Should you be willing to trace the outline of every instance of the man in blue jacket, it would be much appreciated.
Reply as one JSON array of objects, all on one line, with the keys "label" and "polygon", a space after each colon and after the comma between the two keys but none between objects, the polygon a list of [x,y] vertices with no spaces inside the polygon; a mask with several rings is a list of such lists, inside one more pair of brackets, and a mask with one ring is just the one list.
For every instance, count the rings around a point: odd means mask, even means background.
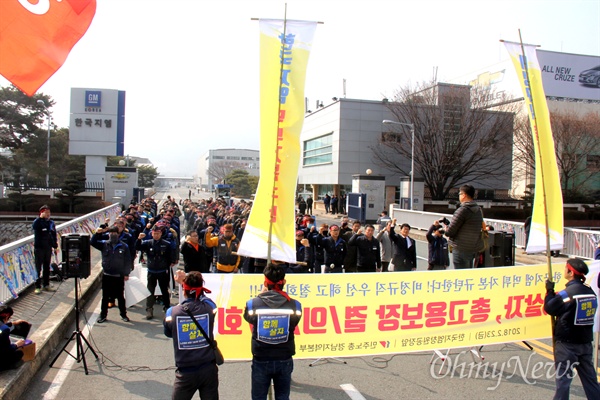
[{"label": "man in blue jacket", "polygon": [[282,289],[286,283],[284,267],[280,265],[270,264],[264,270],[265,279],[263,291],[255,298],[248,301],[244,313],[244,319],[252,325],[252,343],[251,347],[253,356],[252,365],[252,400],[266,400],[272,380],[275,392],[275,399],[280,400],[289,399],[293,366],[293,361],[292,357],[295,353],[294,331],[301,318],[303,308],[299,302],[290,298]]},{"label": "man in blue jacket", "polygon": [[219,382],[215,354],[212,348],[200,330],[196,326],[186,310],[191,313],[207,335],[213,340],[214,319],[217,307],[213,301],[203,294],[211,292],[203,286],[204,282],[201,273],[197,271],[192,271],[185,275],[181,270],[175,280],[182,283],[185,300],[180,304],[168,309],[163,323],[165,335],[173,339],[174,356],[177,369],[172,395],[172,399],[191,399],[197,391],[202,400],[219,400],[218,389]]},{"label": "man in blue jacket", "polygon": [[544,312],[556,317],[553,334],[554,342],[554,354],[556,373],[555,377],[556,389],[554,399],[569,399],[570,386],[576,369],[581,381],[587,399],[600,399],[600,388],[593,362],[593,331],[594,317],[598,307],[598,300],[593,290],[584,283],[589,270],[585,262],[579,259],[568,259],[564,271],[564,276],[567,281],[565,289],[555,294],[554,288],[555,282],[546,281],[546,296],[544,302]]},{"label": "man in blue jacket", "polygon": [[[92,237],[90,242],[91,246],[101,251],[102,255],[102,266],[103,270],[102,283],[102,291],[101,312],[97,323],[105,323],[107,316],[109,301],[113,299],[117,300],[121,318],[125,323],[130,321],[127,316],[126,305],[124,295],[124,287],[125,281],[129,279],[132,263],[131,253],[127,244],[119,239],[119,229],[115,226],[108,228],[98,228]],[[103,233],[108,233],[108,240],[102,240]]]},{"label": "man in blue jacket", "polygon": [[58,248],[57,235],[56,229],[54,221],[50,219],[50,209],[47,205],[43,205],[39,210],[39,217],[34,220],[32,227],[34,234],[34,245],[35,265],[37,273],[37,279],[35,283],[35,294],[41,294],[43,284],[43,290],[52,292],[56,290],[49,285],[50,266],[53,249]]},{"label": "man in blue jacket", "polygon": [[136,250],[140,250],[147,254],[147,280],[148,278],[147,288],[150,293],[146,300],[146,319],[150,320],[154,317],[153,312],[155,301],[154,293],[158,282],[162,294],[163,304],[163,310],[166,311],[170,306],[169,288],[170,278],[170,268],[178,262],[176,250],[171,243],[163,238],[163,226],[159,224],[155,224],[152,228],[151,234],[153,238],[145,240],[146,234],[141,232],[136,243]]}]

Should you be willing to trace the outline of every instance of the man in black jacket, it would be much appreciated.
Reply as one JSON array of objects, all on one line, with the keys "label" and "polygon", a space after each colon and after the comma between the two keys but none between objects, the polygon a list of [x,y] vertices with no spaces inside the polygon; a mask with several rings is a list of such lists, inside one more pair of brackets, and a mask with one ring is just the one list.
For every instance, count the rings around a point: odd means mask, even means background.
[{"label": "man in black jacket", "polygon": [[399,235],[395,232],[396,220],[395,217],[389,227],[389,236],[394,246],[393,255],[391,263],[394,271],[415,271],[417,266],[416,247],[416,241],[408,236],[411,228],[409,224],[403,223],[400,228],[401,234]]},{"label": "man in black jacket", "polygon": [[280,265],[269,264],[264,270],[265,279],[263,291],[255,298],[248,301],[244,313],[244,319],[252,325],[252,400],[266,400],[271,381],[273,381],[276,399],[280,400],[289,399],[293,361],[292,357],[295,353],[294,330],[300,321],[302,313],[302,307],[299,302],[290,298],[282,289],[286,283],[284,267]]},{"label": "man in black jacket", "polygon": [[[357,272],[357,248],[354,246],[347,246],[347,250],[346,255],[344,262],[344,268],[346,273],[350,273]],[[347,223],[345,228],[342,222],[341,237],[345,240],[347,244],[354,234],[358,233],[361,227],[361,223],[358,221],[353,221],[351,229],[347,228]]]},{"label": "man in black jacket", "polygon": [[374,238],[374,229],[373,225],[367,224],[365,227],[364,234],[360,231],[351,237],[348,243],[351,246],[357,246],[357,272],[381,272],[381,264],[380,245],[379,241]]},{"label": "man in black jacket", "polygon": [[180,253],[183,257],[184,261],[184,271],[187,273],[193,271],[198,271],[202,273],[208,273],[209,271],[206,265],[206,259],[203,246],[199,242],[199,234],[194,230],[190,230],[186,236],[185,241],[181,246]]},{"label": "man in black jacket", "polygon": [[170,268],[178,262],[176,248],[173,247],[171,243],[162,238],[163,234],[163,227],[157,223],[151,230],[152,239],[144,240],[146,236],[144,232],[140,234],[136,243],[136,249],[145,252],[147,255],[148,280],[147,287],[150,293],[146,300],[146,319],[152,319],[155,300],[154,293],[158,282],[162,295],[163,303],[163,310],[166,311],[170,305],[169,289],[170,275]]},{"label": "man in black jacket", "polygon": [[343,273],[344,263],[347,251],[347,245],[340,235],[340,229],[338,225],[330,225],[329,230],[330,236],[317,235],[317,240],[324,249],[324,262],[326,266],[326,272],[331,273]]},{"label": "man in black jacket", "polygon": [[213,301],[203,294],[211,292],[203,286],[204,282],[201,273],[197,271],[192,271],[186,275],[179,271],[176,281],[182,283],[185,300],[180,304],[168,309],[163,323],[165,335],[173,339],[174,356],[177,369],[172,395],[172,399],[191,399],[197,391],[202,400],[218,400],[218,371],[214,351],[200,330],[195,325],[187,310],[191,313],[207,335],[213,340],[214,321],[217,307]]},{"label": "man in black jacket", "polygon": [[[127,244],[123,241],[119,240],[119,229],[115,226],[108,228],[98,228],[92,237],[90,242],[91,246],[101,251],[102,255],[102,266],[103,270],[102,283],[102,296],[100,317],[96,322],[101,323],[106,322],[109,302],[114,299],[117,301],[121,318],[125,323],[130,321],[127,316],[126,305],[124,295],[124,287],[125,281],[129,279],[129,275],[131,271],[132,263],[131,253]],[[103,240],[101,237],[105,232],[108,233],[108,240]]]},{"label": "man in black jacket", "polygon": [[575,259],[568,259],[564,271],[564,277],[568,281],[564,290],[554,293],[554,282],[546,281],[547,292],[544,302],[544,309],[547,313],[556,317],[553,336],[555,341],[554,352],[556,374],[555,378],[556,388],[554,399],[568,399],[571,383],[574,376],[573,368],[576,369],[588,399],[600,399],[600,387],[592,360],[593,348],[593,332],[594,316],[598,306],[598,300],[593,290],[585,284],[585,275],[590,271],[583,260]]},{"label": "man in black jacket", "polygon": [[54,221],[50,219],[50,209],[47,205],[43,205],[39,210],[39,217],[34,220],[32,227],[34,234],[34,245],[35,265],[38,277],[35,283],[35,294],[41,294],[43,284],[43,290],[52,292],[57,291],[49,285],[50,266],[53,249],[58,248],[57,233]]},{"label": "man in black jacket", "polygon": [[475,190],[473,186],[469,185],[464,185],[459,188],[459,199],[461,203],[459,207],[455,212],[449,225],[446,231],[446,235],[449,239],[449,244],[452,248],[452,258],[455,269],[460,269],[473,268],[476,255],[481,249],[483,245],[481,234],[483,226],[483,215],[480,207],[473,201],[475,194]]}]

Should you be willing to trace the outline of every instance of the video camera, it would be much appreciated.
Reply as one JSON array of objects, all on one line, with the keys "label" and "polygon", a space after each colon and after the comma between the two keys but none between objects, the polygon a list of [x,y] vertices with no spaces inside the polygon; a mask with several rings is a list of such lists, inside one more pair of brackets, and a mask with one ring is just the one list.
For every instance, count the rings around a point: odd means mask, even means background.
[{"label": "video camera", "polygon": [[441,223],[445,225],[449,225],[450,223],[450,221],[445,217],[442,218],[437,221],[440,223]]}]

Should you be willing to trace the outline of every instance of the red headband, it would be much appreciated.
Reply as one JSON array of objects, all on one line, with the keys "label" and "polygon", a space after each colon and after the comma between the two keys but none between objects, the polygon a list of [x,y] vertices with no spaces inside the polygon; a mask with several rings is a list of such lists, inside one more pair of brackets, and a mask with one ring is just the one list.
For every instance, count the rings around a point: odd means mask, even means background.
[{"label": "red headband", "polygon": [[277,282],[272,282],[269,278],[265,276],[265,280],[264,282],[265,286],[274,286],[273,290],[274,290],[282,295],[289,301],[291,300],[288,294],[281,289],[282,285],[284,284],[283,280],[281,280]]},{"label": "red headband", "polygon": [[577,275],[585,277],[585,274],[577,270],[569,264],[567,262],[567,268],[575,275]]},{"label": "red headband", "polygon": [[184,290],[189,292],[191,295],[191,293],[195,293],[195,295],[196,299],[204,293],[211,293],[211,291],[206,288],[202,286],[198,287],[192,287],[183,282],[182,285]]}]

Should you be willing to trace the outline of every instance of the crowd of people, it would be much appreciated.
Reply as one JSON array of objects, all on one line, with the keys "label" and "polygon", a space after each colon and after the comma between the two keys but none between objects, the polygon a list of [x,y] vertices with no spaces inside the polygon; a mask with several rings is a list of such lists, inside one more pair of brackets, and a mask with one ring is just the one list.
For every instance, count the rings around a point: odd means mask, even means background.
[{"label": "crowd of people", "polygon": [[[270,383],[274,383],[277,398],[289,398],[290,385],[295,349],[293,332],[301,317],[301,305],[283,292],[286,273],[336,273],[414,271],[417,267],[416,241],[410,237],[410,224],[399,224],[384,211],[375,225],[351,221],[345,215],[338,224],[315,223],[315,217],[310,214],[313,204],[312,198],[299,200],[296,221],[296,262],[291,263],[241,257],[237,252],[253,202],[240,201],[236,203],[222,199],[184,200],[177,202],[169,196],[160,209],[155,199],[147,198],[138,204],[133,202],[111,225],[107,223],[97,227],[90,244],[101,252],[103,273],[101,313],[97,323],[106,322],[108,310],[117,303],[122,321],[129,322],[123,296],[124,284],[134,267],[136,259],[147,266],[149,295],[146,301],[146,319],[153,319],[157,300],[163,307],[165,335],[173,338],[177,371],[173,398],[189,398],[198,390],[203,398],[218,398],[218,371],[216,367],[215,352],[211,350],[216,304],[205,295],[211,292],[203,286],[202,273],[259,273],[264,275],[264,290],[258,297],[247,302],[243,317],[253,325],[252,340],[252,399],[265,399]],[[482,250],[482,230],[486,230],[481,209],[473,200],[475,194],[473,186],[465,185],[459,189],[460,204],[451,221],[444,218],[433,221],[426,235],[428,246],[428,270],[443,270],[449,268],[451,252],[455,269],[476,267]],[[572,341],[573,328],[568,327],[580,301],[567,304],[567,300],[585,292],[586,299],[598,306],[596,297],[581,285],[588,268],[578,260],[568,260],[565,274],[568,282],[566,291],[555,293],[553,283],[547,282],[546,311],[567,322],[556,327],[556,334],[559,339],[555,356],[558,369],[571,368],[568,363],[579,360],[586,393],[599,393],[589,368],[589,319],[578,321],[586,335],[578,335],[583,343]],[[45,205],[34,225],[36,236],[36,264],[40,277],[36,283],[36,294],[43,289],[50,290],[45,274],[49,256],[57,244],[48,209]],[[3,346],[14,355],[10,362],[18,361],[21,342],[6,345],[5,335],[9,331],[11,310],[3,310],[2,317]],[[262,327],[281,318],[286,315],[288,329],[265,342]],[[182,285],[185,301],[171,308],[169,291],[174,287],[174,281]],[[181,325],[202,320],[204,333],[191,339]],[[339,203],[326,195],[325,209],[327,213],[339,213]],[[557,393],[567,394],[570,382],[557,378]],[[174,271],[182,256],[183,271]],[[157,284],[162,295],[154,295]],[[194,352],[182,351],[185,345]],[[191,320],[182,319],[188,313]]]}]

